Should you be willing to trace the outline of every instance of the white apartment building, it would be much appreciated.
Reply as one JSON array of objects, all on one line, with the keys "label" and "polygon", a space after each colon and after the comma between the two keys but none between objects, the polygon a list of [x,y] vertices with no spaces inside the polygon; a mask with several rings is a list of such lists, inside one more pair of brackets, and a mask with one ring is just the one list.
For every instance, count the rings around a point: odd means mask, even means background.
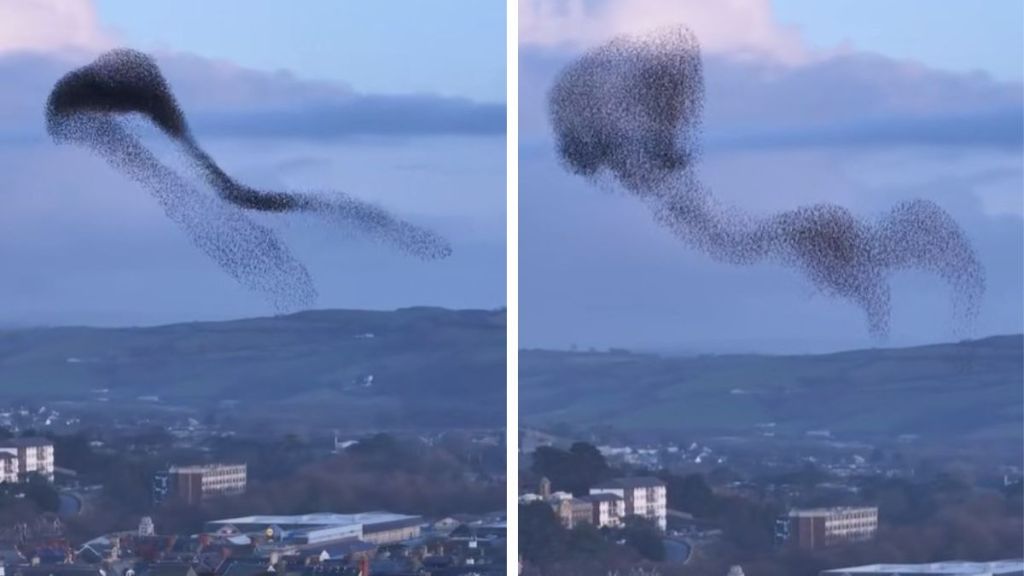
[{"label": "white apartment building", "polygon": [[0,483],[17,483],[19,479],[19,469],[18,458],[11,454],[5,452],[0,454]]},{"label": "white apartment building", "polygon": [[[14,481],[23,480],[29,473],[37,473],[52,483],[54,476],[54,449],[53,444],[50,440],[43,438],[15,438],[0,441],[0,453],[11,455],[16,459],[13,464],[17,470]],[[12,466],[11,460],[7,459],[5,470]]]},{"label": "white apartment building", "polygon": [[622,524],[622,520],[625,515],[625,500],[616,494],[606,493],[597,493],[584,498],[590,502],[593,508],[593,524],[598,527],[617,527]]},{"label": "white apartment building", "polygon": [[640,516],[654,521],[663,532],[667,526],[667,495],[665,483],[655,477],[635,477],[631,478],[621,478],[602,483],[590,489],[590,495],[613,494],[622,499],[624,503],[624,516]]}]

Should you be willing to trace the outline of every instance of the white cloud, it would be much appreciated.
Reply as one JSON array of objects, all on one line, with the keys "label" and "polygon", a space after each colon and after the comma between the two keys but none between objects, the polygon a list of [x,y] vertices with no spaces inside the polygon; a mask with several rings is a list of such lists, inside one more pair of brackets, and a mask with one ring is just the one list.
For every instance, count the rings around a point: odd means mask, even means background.
[{"label": "white cloud", "polygon": [[668,26],[684,24],[697,35],[705,51],[739,56],[765,58],[790,63],[803,62],[811,57],[796,28],[783,26],[774,17],[769,0],[520,0],[519,5],[519,43],[526,46],[566,46],[582,48],[593,46],[618,35],[641,33]]},{"label": "white cloud", "polygon": [[95,8],[90,0],[0,0],[0,53],[30,52],[98,51],[111,46],[110,38],[99,23]]},{"label": "white cloud", "polygon": [[[438,96],[426,93],[411,95],[383,95],[355,92],[344,85],[299,79],[287,72],[267,72],[239,67],[231,62],[214,60],[187,53],[157,53],[155,58],[192,127],[200,137],[332,139],[366,136],[398,137],[452,135],[499,136],[505,129],[504,106]],[[64,74],[91,61],[94,55],[81,52],[42,53],[20,52],[0,55],[0,81],[7,89],[0,93],[0,141],[45,137],[44,106],[55,82]]]}]

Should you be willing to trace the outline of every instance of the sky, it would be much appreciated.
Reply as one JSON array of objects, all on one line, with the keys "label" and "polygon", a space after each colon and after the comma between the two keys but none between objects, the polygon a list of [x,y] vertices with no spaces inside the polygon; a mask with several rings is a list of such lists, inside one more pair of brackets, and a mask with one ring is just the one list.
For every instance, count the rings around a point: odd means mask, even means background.
[{"label": "sky", "polygon": [[[821,352],[859,347],[911,345],[1024,331],[1024,191],[1022,88],[1024,6],[1015,1],[965,3],[949,0],[867,1],[729,0],[712,3],[695,0],[525,0],[520,3],[519,82],[520,142],[520,334],[522,347],[613,347],[680,352]],[[638,34],[676,24],[689,26],[702,45],[706,93],[700,178],[721,201],[739,210],[763,215],[821,202],[838,204],[869,220],[900,201],[921,198],[936,202],[960,223],[985,267],[987,287],[977,321],[963,329],[950,320],[948,289],[924,271],[894,273],[891,335],[883,341],[869,337],[863,312],[848,302],[827,297],[794,271],[768,264],[743,267],[725,265],[687,248],[654,222],[649,211],[606,179],[596,185],[566,172],[555,155],[547,118],[545,94],[559,70],[586,50],[622,34]]]},{"label": "sky", "polygon": [[[263,297],[242,287],[190,243],[188,236],[166,217],[153,197],[85,148],[56,145],[46,136],[42,109],[55,80],[113,47],[128,47],[151,53],[167,78],[201,145],[238,181],[262,188],[346,193],[388,209],[397,216],[443,235],[453,247],[452,256],[442,261],[421,261],[348,231],[305,217],[254,215],[256,222],[273,228],[308,269],[320,295],[314,307],[384,309],[426,305],[459,308],[497,308],[505,305],[505,3],[463,0],[354,2],[309,1],[298,11],[279,1],[147,2],[92,0],[0,0],[0,192],[6,197],[0,217],[0,257],[8,270],[0,287],[0,325],[143,325],[268,315],[277,312]],[[176,160],[166,139],[139,129],[166,161]]]},{"label": "sky", "polygon": [[847,44],[858,50],[879,53],[892,58],[912,60],[945,70],[968,72],[979,70],[1003,80],[1021,80],[1024,70],[1024,7],[1018,0],[987,0],[981,4],[943,0],[905,0],[898,2],[883,0],[832,0],[825,2],[810,0],[777,0],[772,4],[780,23],[798,26],[807,44],[822,49]]},{"label": "sky", "polygon": [[186,51],[260,70],[290,70],[299,76],[348,84],[358,91],[386,94],[425,92],[492,102],[505,101],[505,8],[502,0],[445,0],[426,2],[403,0],[381,0],[370,2],[339,2],[332,0],[303,1],[301,9],[287,9],[277,0],[224,0],[212,3],[201,0],[138,2],[131,0],[97,0],[96,7],[101,22],[128,44],[144,50],[168,49]]}]

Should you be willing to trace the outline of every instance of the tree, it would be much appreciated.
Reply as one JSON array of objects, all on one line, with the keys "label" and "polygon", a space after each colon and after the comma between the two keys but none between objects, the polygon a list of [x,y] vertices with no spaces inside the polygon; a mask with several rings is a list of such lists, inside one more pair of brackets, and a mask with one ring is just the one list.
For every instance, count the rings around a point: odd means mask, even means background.
[{"label": "tree", "polygon": [[558,560],[566,555],[566,531],[561,524],[549,505],[543,502],[534,502],[519,507],[519,546],[522,557],[533,564],[541,565]]},{"label": "tree", "polygon": [[666,553],[662,534],[652,522],[644,518],[633,516],[626,518],[625,526],[622,530],[622,535],[627,545],[636,550],[640,555],[646,559],[658,562],[665,560]]},{"label": "tree", "polygon": [[708,475],[708,481],[716,485],[720,485],[741,480],[742,478],[740,474],[728,466],[720,465],[710,471]]},{"label": "tree", "polygon": [[690,513],[697,517],[706,518],[716,514],[717,498],[702,474],[691,474],[681,478],[677,476],[671,476],[667,478],[669,499],[671,507]]},{"label": "tree", "polygon": [[585,523],[574,528],[568,532],[568,537],[567,546],[573,553],[587,556],[588,557],[597,557],[605,553],[610,545],[598,528],[591,524]]},{"label": "tree", "polygon": [[719,518],[727,538],[741,549],[747,552],[766,552],[772,550],[775,542],[774,537],[774,529],[775,521],[781,513],[781,509],[777,509],[773,506],[760,504],[742,497],[720,499],[720,507]]},{"label": "tree", "polygon": [[581,482],[585,483],[587,490],[594,485],[606,479],[609,473],[609,468],[604,457],[598,449],[591,444],[584,442],[576,442],[571,446],[570,451],[574,465],[577,469]]},{"label": "tree", "polygon": [[603,456],[597,448],[590,444],[578,441],[567,451],[551,447],[540,447],[534,452],[531,470],[539,477],[547,477],[551,482],[554,489],[580,495],[588,494],[590,487],[609,477],[609,469]]},{"label": "tree", "polygon": [[40,510],[50,512],[57,512],[60,506],[60,497],[56,490],[51,486],[47,480],[38,474],[32,473],[29,477],[24,489],[24,493],[25,497],[36,505]]}]

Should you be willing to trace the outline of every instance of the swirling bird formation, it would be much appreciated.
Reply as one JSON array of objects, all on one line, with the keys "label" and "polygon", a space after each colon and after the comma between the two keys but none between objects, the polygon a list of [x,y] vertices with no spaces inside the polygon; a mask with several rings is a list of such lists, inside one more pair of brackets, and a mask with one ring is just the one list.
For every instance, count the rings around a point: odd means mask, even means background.
[{"label": "swirling bird formation", "polygon": [[569,171],[593,180],[607,173],[626,191],[649,205],[656,220],[670,230],[687,245],[723,262],[745,266],[768,260],[799,270],[825,294],[849,300],[864,310],[871,335],[882,338],[888,334],[891,305],[889,275],[900,269],[917,269],[932,272],[952,287],[954,317],[961,328],[976,317],[985,287],[984,272],[968,239],[952,217],[932,201],[920,200],[901,202],[873,222],[861,219],[842,206],[822,204],[801,207],[770,216],[755,216],[721,205],[697,176],[704,95],[702,61],[698,42],[690,31],[681,27],[642,37],[623,37],[585,53],[561,72],[548,95],[550,118],[562,162]]},{"label": "swirling bird formation", "polygon": [[[312,214],[336,225],[347,227],[424,259],[445,258],[452,250],[446,241],[434,233],[397,218],[381,208],[339,193],[323,194],[258,190],[235,181],[199,146],[169,86],[153,59],[137,51],[121,49],[106,53],[87,66],[69,72],[56,83],[46,104],[46,130],[56,142],[82,145],[101,155],[107,162],[144,187],[155,197],[169,218],[183,228],[194,243],[230,275],[249,288],[265,295],[279,312],[311,305],[318,295],[307,269],[283,244],[272,229],[250,219],[247,212]],[[205,193],[189,179],[163,163],[129,127],[127,115],[140,114],[174,142],[187,159],[192,174],[215,191],[216,195]]]}]

